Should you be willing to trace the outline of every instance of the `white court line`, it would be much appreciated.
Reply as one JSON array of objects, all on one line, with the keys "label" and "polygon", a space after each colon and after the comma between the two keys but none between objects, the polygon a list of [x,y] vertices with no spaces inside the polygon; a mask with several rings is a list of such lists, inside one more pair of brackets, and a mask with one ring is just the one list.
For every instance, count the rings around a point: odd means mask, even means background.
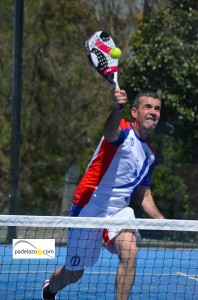
[{"label": "white court line", "polygon": [[198,281],[198,278],[194,276],[186,274],[187,273],[177,272],[176,273],[176,274],[184,277],[188,277],[188,278],[193,280]]},{"label": "white court line", "polygon": [[[173,274],[167,273],[136,273],[137,276],[174,276],[178,275],[190,278],[191,279],[198,281],[198,278],[193,276],[194,275],[189,275],[184,273],[178,272],[174,273],[171,273]],[[27,270],[29,271],[1,271],[1,274],[30,274],[47,273],[52,272],[52,269],[51,271],[49,270],[45,271],[47,270],[42,271],[42,270],[33,271]],[[116,272],[96,272],[98,271],[94,272],[90,272],[88,271],[83,274],[103,275],[116,275]]]}]

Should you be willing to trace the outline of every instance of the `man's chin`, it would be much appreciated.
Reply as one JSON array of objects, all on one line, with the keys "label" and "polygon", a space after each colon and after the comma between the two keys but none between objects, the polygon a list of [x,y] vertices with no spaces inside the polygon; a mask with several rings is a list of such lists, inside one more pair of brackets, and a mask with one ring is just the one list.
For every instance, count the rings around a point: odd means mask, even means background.
[{"label": "man's chin", "polygon": [[152,123],[155,127],[157,125],[158,121],[158,120],[151,119],[147,119],[146,122],[146,123],[151,125]]},{"label": "man's chin", "polygon": [[146,127],[146,129],[149,131],[151,131],[155,129],[157,125],[156,121],[155,123],[153,122],[149,122],[149,125],[147,122]]}]

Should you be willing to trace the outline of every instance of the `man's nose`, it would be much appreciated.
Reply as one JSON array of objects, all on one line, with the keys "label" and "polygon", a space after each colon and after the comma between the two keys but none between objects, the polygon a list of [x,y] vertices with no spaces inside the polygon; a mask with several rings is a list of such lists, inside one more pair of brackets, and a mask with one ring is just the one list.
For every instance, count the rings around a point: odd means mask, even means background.
[{"label": "man's nose", "polygon": [[156,111],[154,107],[150,109],[150,114],[155,115],[156,115]]}]

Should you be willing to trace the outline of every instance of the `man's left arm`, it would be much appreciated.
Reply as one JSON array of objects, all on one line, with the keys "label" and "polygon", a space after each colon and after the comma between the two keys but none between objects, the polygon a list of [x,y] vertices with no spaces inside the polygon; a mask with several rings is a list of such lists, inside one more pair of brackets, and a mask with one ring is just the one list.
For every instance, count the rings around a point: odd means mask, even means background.
[{"label": "man's left arm", "polygon": [[157,207],[152,196],[151,189],[147,187],[143,186],[140,186],[137,191],[136,196],[137,201],[138,203],[149,217],[156,219],[164,219],[164,217]]}]

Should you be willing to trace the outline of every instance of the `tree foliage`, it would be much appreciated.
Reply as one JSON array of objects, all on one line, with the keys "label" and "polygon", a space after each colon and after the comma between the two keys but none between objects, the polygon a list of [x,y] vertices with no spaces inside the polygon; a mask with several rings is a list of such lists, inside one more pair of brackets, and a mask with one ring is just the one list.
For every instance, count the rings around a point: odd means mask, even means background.
[{"label": "tree foliage", "polygon": [[170,6],[170,9],[156,11],[151,17],[145,18],[141,23],[137,32],[131,39],[131,48],[132,58],[129,59],[125,78],[132,97],[141,89],[154,90],[158,92],[163,101],[164,110],[163,117],[177,129],[181,137],[186,139],[186,147],[191,153],[191,157],[197,160],[198,122],[198,57],[197,53],[198,43],[197,29],[198,23],[198,12],[193,5],[194,1],[188,1],[188,4],[184,8],[181,4],[175,7],[177,1],[173,1],[174,6]]}]

